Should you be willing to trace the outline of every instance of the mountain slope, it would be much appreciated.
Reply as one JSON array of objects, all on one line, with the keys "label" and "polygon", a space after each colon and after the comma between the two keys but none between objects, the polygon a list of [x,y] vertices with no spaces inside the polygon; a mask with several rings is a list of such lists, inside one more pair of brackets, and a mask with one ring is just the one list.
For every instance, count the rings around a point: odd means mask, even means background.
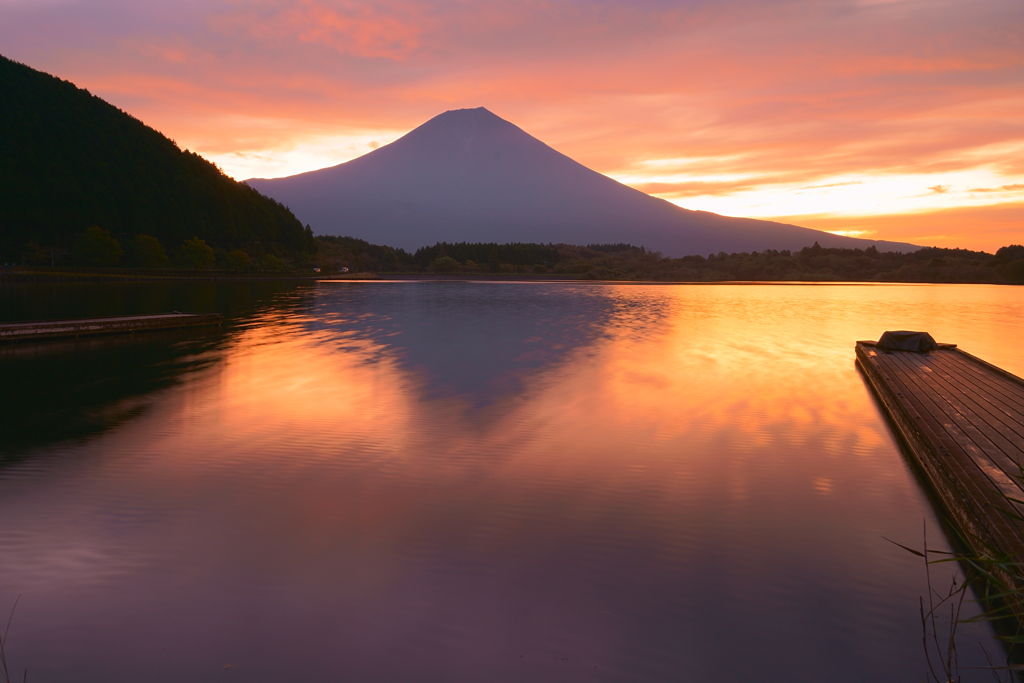
[{"label": "mountain slope", "polygon": [[351,235],[372,242],[410,249],[440,241],[498,242],[631,243],[658,250],[670,256],[774,249],[798,249],[818,241],[822,246],[914,250],[913,245],[846,238],[791,225],[690,211],[640,192],[585,167],[484,108],[449,111],[434,118],[389,145],[341,165],[280,179],[252,179],[246,183],[287,205],[319,234]]},{"label": "mountain slope", "polygon": [[50,246],[67,246],[89,225],[99,225],[120,239],[141,233],[155,236],[169,247],[176,247],[184,240],[197,235],[215,247],[246,248],[258,243],[257,250],[292,252],[313,249],[312,235],[279,203],[224,175],[217,167],[193,153],[181,151],[173,141],[110,104],[70,83],[0,56],[0,202],[0,254],[14,261],[27,240]]}]

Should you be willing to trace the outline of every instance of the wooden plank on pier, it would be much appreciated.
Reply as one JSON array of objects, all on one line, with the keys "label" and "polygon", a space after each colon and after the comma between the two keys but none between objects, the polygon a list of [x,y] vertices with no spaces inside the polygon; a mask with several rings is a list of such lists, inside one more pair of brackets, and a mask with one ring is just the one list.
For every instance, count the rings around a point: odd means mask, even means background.
[{"label": "wooden plank on pier", "polygon": [[90,318],[86,319],[0,323],[0,341],[25,341],[52,338],[162,330],[199,326],[220,325],[222,321],[221,314],[195,314],[174,312],[165,314]]},{"label": "wooden plank on pier", "polygon": [[[1000,555],[1024,564],[1024,523],[1015,517],[1024,517],[1024,488],[1024,380],[948,344],[928,353],[881,350],[871,340],[856,343],[857,362],[897,428],[900,436],[948,511],[952,521],[977,553],[989,556]],[[1024,590],[1024,577],[1007,575],[1002,578],[1019,590]],[[1024,605],[1010,605],[1019,616],[1024,616]]]}]

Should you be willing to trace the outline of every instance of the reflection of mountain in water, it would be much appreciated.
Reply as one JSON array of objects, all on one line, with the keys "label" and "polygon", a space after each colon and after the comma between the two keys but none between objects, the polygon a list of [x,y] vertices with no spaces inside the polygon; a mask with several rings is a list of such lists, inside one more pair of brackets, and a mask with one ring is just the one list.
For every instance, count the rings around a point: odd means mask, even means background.
[{"label": "reflection of mountain in water", "polygon": [[[352,338],[368,339],[396,352],[400,363],[420,374],[428,398],[455,394],[480,408],[499,397],[523,391],[536,371],[555,364],[573,352],[596,341],[625,320],[638,322],[633,307],[637,303],[612,294],[616,289],[602,286],[575,285],[445,282],[406,282],[321,285],[311,311],[314,329],[336,332],[338,345]],[[644,304],[640,305],[647,315],[658,315]]]},{"label": "reflection of mountain in water", "polygon": [[221,361],[221,352],[239,329],[263,325],[265,320],[302,320],[335,347],[367,348],[355,341],[366,340],[415,375],[425,399],[456,396],[471,408],[480,408],[528,389],[541,373],[608,335],[633,334],[656,328],[665,315],[664,300],[643,295],[640,288],[602,285],[441,282],[405,282],[401,283],[323,283],[315,287],[281,283],[183,283],[155,285],[41,286],[8,291],[5,296],[5,318],[24,319],[31,310],[39,319],[151,313],[168,310],[217,311],[226,315],[224,329],[187,330],[0,347],[0,367],[6,396],[0,416],[0,463],[14,460],[34,449],[61,441],[96,436],[143,413],[161,392],[198,368]]}]

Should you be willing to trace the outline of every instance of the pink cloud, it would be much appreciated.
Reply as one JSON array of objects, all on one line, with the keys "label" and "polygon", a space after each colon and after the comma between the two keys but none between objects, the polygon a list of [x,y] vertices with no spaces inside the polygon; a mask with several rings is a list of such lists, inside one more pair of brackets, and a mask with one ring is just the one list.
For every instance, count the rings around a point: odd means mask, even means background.
[{"label": "pink cloud", "polygon": [[342,54],[374,58],[404,59],[417,49],[421,35],[429,23],[423,4],[406,2],[368,3],[351,0],[264,0],[260,2],[242,2],[231,0],[228,4],[231,10],[210,18],[209,25],[229,38],[242,34],[258,42],[267,42],[286,45],[293,42],[324,45]]}]

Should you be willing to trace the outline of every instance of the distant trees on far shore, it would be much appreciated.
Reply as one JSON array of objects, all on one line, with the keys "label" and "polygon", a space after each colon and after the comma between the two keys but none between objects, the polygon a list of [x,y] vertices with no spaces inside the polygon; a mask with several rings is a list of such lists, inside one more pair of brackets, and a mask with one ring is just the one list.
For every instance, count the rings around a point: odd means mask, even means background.
[{"label": "distant trees on far shore", "polygon": [[27,242],[21,252],[21,263],[29,265],[153,268],[308,273],[317,267],[324,274],[343,272],[554,275],[591,280],[711,282],[720,281],[816,281],[905,282],[1024,284],[1024,245],[1003,246],[995,254],[961,249],[925,248],[912,252],[880,252],[873,246],[866,249],[825,248],[815,244],[797,251],[783,250],[663,257],[660,253],[624,243],[581,245],[517,243],[440,243],[411,252],[350,237],[318,236],[314,242],[315,251],[281,256],[254,244],[251,250],[210,247],[202,238],[192,237],[169,249],[155,236],[139,233],[120,241],[103,227],[91,226],[79,235],[71,250]]},{"label": "distant trees on far shore", "polygon": [[866,249],[825,248],[815,244],[797,251],[784,250],[696,255],[672,258],[629,244],[593,244],[585,246],[561,244],[438,243],[412,253],[350,237],[318,236],[317,264],[329,272],[341,268],[378,272],[498,273],[574,275],[582,279],[609,280],[702,281],[826,281],[1024,283],[1024,245],[1009,245],[992,254],[962,249],[925,248],[912,252],[880,252],[873,246]]},{"label": "distant trees on far shore", "polygon": [[925,248],[912,252],[880,252],[874,246],[864,249],[825,248],[816,243],[798,251],[778,250],[686,256],[679,258],[666,258],[637,249],[601,253],[575,252],[579,260],[593,266],[583,277],[590,279],[602,279],[684,281],[838,281],[1024,284],[1024,247],[1017,245],[1003,247],[993,254],[962,249]]}]

